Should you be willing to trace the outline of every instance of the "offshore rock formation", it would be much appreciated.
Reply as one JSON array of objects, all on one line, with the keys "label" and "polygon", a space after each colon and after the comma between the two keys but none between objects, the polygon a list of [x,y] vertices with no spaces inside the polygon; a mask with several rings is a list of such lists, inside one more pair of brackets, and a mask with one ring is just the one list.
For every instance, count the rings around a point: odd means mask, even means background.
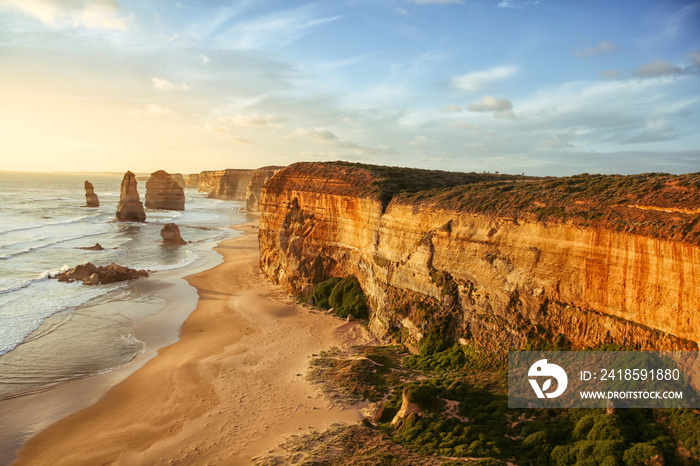
[{"label": "offshore rock formation", "polygon": [[158,170],[152,174],[146,183],[145,208],[172,210],[185,210],[185,197],[183,188],[177,182],[173,180],[172,176],[163,170]]},{"label": "offshore rock formation", "polygon": [[170,244],[181,245],[187,244],[187,242],[182,238],[180,233],[179,228],[175,223],[169,223],[164,225],[160,233],[163,239],[164,243]]},{"label": "offshore rock formation", "polygon": [[278,166],[265,166],[257,169],[253,171],[251,178],[246,190],[246,210],[249,212],[259,212],[259,203],[262,187],[267,180],[284,167]]},{"label": "offshore rock formation", "polygon": [[190,188],[198,188],[199,178],[199,174],[187,174],[185,178],[185,187]]},{"label": "offshore rock formation", "polygon": [[[402,342],[415,349],[424,336],[435,333],[454,341],[471,342],[496,353],[554,342],[576,348],[614,343],[645,350],[697,350],[700,339],[700,248],[700,175],[581,176],[537,179],[480,174],[455,174],[339,163],[298,163],[282,169],[262,187],[259,239],[261,268],[269,278],[296,293],[309,295],[315,284],[330,277],[356,275],[371,304],[369,327],[376,335]],[[427,187],[458,186],[426,193]]]},{"label": "offshore rock formation", "polygon": [[93,185],[89,181],[85,181],[84,183],[86,199],[86,207],[99,207],[99,200],[97,195],[95,194]]},{"label": "offshore rock formation", "polygon": [[135,279],[141,277],[148,277],[148,272],[144,270],[138,270],[125,267],[112,263],[108,266],[96,266],[89,262],[83,265],[79,265],[68,271],[58,274],[55,278],[62,282],[68,282],[81,281],[85,285],[105,284]]},{"label": "offshore rock formation", "polygon": [[205,171],[199,174],[197,187],[199,192],[207,192],[209,198],[230,200],[245,201],[246,197],[246,190],[253,174],[253,170],[245,169],[225,169],[227,170]]},{"label": "offshore rock formation", "polygon": [[179,173],[174,173],[170,175],[172,178],[181,188],[185,189],[186,185],[185,179],[183,175]]},{"label": "offshore rock formation", "polygon": [[121,185],[120,198],[116,214],[116,220],[121,221],[126,221],[145,222],[146,215],[138,193],[136,177],[132,172],[127,171],[123,178]]}]

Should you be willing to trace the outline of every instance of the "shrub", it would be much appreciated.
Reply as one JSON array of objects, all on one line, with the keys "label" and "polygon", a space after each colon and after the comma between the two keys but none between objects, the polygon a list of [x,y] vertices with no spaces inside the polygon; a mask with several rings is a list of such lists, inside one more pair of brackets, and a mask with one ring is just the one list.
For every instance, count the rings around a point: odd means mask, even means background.
[{"label": "shrub", "polygon": [[352,276],[342,278],[332,278],[317,284],[314,288],[313,297],[313,301],[315,305],[324,309],[328,309],[333,308],[335,313],[339,316],[344,318],[351,315],[357,318],[369,318],[369,307],[367,303],[367,299],[356,277]]}]

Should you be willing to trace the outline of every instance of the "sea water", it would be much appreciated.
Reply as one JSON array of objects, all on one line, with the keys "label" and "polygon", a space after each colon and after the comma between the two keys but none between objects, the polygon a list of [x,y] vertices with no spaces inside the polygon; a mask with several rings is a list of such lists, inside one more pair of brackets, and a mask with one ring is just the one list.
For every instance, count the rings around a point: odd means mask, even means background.
[{"label": "sea water", "polygon": [[[126,364],[145,348],[132,332],[134,315],[129,315],[130,306],[113,306],[114,312],[105,311],[104,303],[125,303],[147,300],[147,296],[135,292],[128,282],[87,286],[80,283],[64,283],[50,278],[76,265],[91,262],[98,266],[112,263],[153,272],[155,277],[161,271],[195,266],[217,241],[233,234],[228,226],[246,221],[240,203],[210,199],[195,190],[186,189],[186,211],[146,210],[147,223],[114,222],[122,176],[110,174],[63,174],[0,172],[0,400],[28,394],[68,379],[98,374]],[[178,224],[182,237],[190,242],[183,246],[164,245],[159,233],[163,225],[170,222]],[[85,207],[85,179],[93,184],[101,204],[98,208]],[[92,246],[98,242],[105,250],[96,251],[77,249]],[[145,195],[145,181],[138,181],[142,202]],[[91,308],[99,308],[100,312],[91,312]]]}]

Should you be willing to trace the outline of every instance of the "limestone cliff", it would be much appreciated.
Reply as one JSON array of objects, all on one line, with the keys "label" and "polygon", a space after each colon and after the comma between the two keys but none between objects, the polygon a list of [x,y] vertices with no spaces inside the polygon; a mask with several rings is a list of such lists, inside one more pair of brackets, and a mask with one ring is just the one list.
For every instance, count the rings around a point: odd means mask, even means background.
[{"label": "limestone cliff", "polygon": [[246,210],[249,212],[259,212],[259,204],[262,188],[265,182],[270,178],[278,171],[284,167],[279,166],[265,166],[257,169],[253,171],[251,178],[246,190]]},{"label": "limestone cliff", "polygon": [[199,179],[199,174],[187,174],[185,178],[185,187],[190,188],[196,188],[198,187]]},{"label": "limestone cliff", "polygon": [[136,176],[132,172],[127,171],[122,180],[120,194],[120,200],[117,209],[116,216],[116,220],[121,221],[130,221],[145,222],[146,215],[138,193]]},{"label": "limestone cliff", "polygon": [[414,348],[427,333],[437,331],[455,340],[472,341],[491,350],[523,349],[528,345],[562,338],[576,348],[613,342],[641,349],[698,349],[700,331],[700,175],[582,176],[538,179],[484,174],[463,174],[334,163],[316,164],[302,163],[283,168],[263,186],[260,204],[261,214],[259,236],[261,269],[271,279],[297,293],[308,294],[313,285],[331,276],[356,275],[372,306],[369,326],[377,336],[392,337]]},{"label": "limestone cliff", "polygon": [[183,188],[173,179],[171,175],[161,169],[152,174],[146,183],[145,208],[171,210],[185,210],[185,197]]},{"label": "limestone cliff", "polygon": [[99,207],[99,200],[97,195],[95,194],[93,185],[89,181],[85,181],[84,186],[86,193],[86,207]]},{"label": "limestone cliff", "polygon": [[209,198],[245,201],[246,197],[246,190],[252,176],[253,170],[245,169],[225,169],[227,170],[205,171],[199,174],[197,187],[199,192],[207,192]]},{"label": "limestone cliff", "polygon": [[186,183],[183,175],[179,173],[174,173],[172,174],[171,175],[172,179],[182,188],[184,189],[186,187]]}]

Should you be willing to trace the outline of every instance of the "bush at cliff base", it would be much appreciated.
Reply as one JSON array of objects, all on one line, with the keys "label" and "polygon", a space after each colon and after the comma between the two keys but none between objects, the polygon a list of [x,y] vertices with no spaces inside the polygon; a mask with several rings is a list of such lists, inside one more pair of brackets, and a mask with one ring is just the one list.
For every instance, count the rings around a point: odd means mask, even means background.
[{"label": "bush at cliff base", "polygon": [[369,314],[369,310],[366,297],[356,277],[352,276],[342,278],[332,278],[317,284],[314,288],[313,299],[314,305],[326,309],[333,309],[337,315],[344,318],[351,314],[357,318],[368,318]]}]

